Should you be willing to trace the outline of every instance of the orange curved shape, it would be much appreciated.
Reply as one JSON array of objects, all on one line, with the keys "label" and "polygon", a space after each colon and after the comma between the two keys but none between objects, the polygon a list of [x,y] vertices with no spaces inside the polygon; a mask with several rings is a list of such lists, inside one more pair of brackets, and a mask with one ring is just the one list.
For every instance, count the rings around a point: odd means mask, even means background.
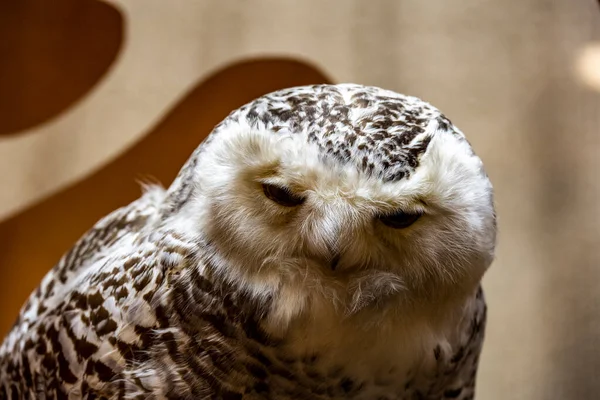
[{"label": "orange curved shape", "polygon": [[101,217],[139,197],[141,191],[137,181],[150,177],[168,186],[191,153],[216,125],[234,109],[263,94],[286,87],[330,82],[325,76],[314,68],[303,63],[287,59],[261,59],[237,63],[223,69],[199,84],[180,101],[147,136],[119,157],[86,179],[58,193],[0,224],[0,242],[2,246],[0,257],[0,334],[6,332],[14,320],[22,304],[44,275],[70,246]]},{"label": "orange curved shape", "polygon": [[0,135],[13,134],[45,122],[66,110],[87,93],[101,80],[115,60],[122,46],[124,25],[124,18],[117,9],[106,3],[95,0],[19,0],[0,2],[0,84]]}]

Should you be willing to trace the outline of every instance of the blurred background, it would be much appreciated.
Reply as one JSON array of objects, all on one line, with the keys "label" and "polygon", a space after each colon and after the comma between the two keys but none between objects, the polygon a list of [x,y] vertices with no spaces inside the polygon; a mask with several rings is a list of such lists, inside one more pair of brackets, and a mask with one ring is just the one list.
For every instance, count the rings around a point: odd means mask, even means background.
[{"label": "blurred background", "polygon": [[24,300],[67,248],[99,218],[139,196],[139,181],[151,179],[168,185],[193,149],[229,111],[264,93],[290,86],[329,82],[353,82],[379,86],[423,98],[439,108],[468,135],[495,185],[500,231],[497,259],[484,280],[489,306],[487,337],[478,378],[478,399],[597,399],[600,392],[600,29],[600,6],[593,0],[463,0],[457,3],[444,0],[311,0],[297,1],[137,0],[10,0],[0,3],[0,336],[7,332]]}]

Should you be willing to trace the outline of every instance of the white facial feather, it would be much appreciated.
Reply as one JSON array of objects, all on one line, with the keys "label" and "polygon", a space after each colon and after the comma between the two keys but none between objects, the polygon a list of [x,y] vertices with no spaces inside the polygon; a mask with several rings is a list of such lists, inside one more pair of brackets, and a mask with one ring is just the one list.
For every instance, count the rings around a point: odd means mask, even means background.
[{"label": "white facial feather", "polygon": [[[223,126],[204,150],[194,170],[196,196],[184,215],[194,218],[195,229],[203,233],[217,251],[214,258],[229,278],[259,295],[277,297],[272,316],[274,326],[286,327],[294,317],[330,306],[346,317],[370,306],[389,307],[408,313],[416,309],[420,312],[446,304],[450,307],[474,291],[493,257],[495,241],[495,218],[492,199],[492,188],[480,162],[458,129],[453,133],[441,128],[436,119],[430,119],[420,134],[413,139],[430,138],[430,143],[419,159],[419,166],[405,179],[385,182],[380,175],[364,173],[352,162],[345,163],[326,157],[320,144],[306,139],[310,129],[316,129],[310,124],[296,132],[289,126],[274,132],[270,123],[257,123],[242,116]],[[302,206],[284,207],[267,198],[262,191],[262,183],[281,186],[306,199]],[[405,229],[391,229],[377,220],[377,215],[398,211],[424,213],[415,224]],[[350,109],[356,122],[374,115],[371,109]],[[338,254],[340,258],[336,271],[330,271],[330,262]],[[405,98],[418,105],[427,104],[413,98]],[[365,313],[371,319],[379,313]]]},{"label": "white facial feather", "polygon": [[443,398],[472,399],[478,359],[483,340],[486,307],[479,281],[493,259],[496,235],[492,188],[481,163],[460,131],[434,107],[418,99],[373,87],[346,84],[297,87],[265,95],[231,113],[199,147],[167,190],[149,186],[141,198],[103,218],[68,251],[28,300],[8,337],[0,347],[0,398],[32,398],[47,392],[52,398],[231,398],[258,399],[335,398],[370,399]]}]

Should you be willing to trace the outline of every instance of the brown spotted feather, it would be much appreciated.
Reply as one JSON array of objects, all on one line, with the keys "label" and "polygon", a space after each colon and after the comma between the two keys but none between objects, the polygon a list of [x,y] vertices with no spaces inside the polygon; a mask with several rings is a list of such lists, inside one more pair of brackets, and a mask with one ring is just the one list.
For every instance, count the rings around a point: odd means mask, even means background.
[{"label": "brown spotted feather", "polygon": [[244,119],[250,126],[262,126],[278,134],[305,134],[307,142],[317,144],[326,159],[355,166],[361,173],[379,177],[384,182],[407,180],[417,170],[432,138],[427,127],[435,123],[438,129],[465,141],[463,135],[438,110],[416,99],[369,87],[317,85],[280,91],[264,96],[232,113],[195,152],[169,190],[149,189],[141,198],[103,218],[63,256],[24,305],[16,323],[0,348],[0,399],[426,399],[473,399],[477,366],[484,335],[486,308],[481,287],[465,300],[465,314],[455,330],[455,343],[430,347],[423,358],[434,368],[424,369],[417,365],[407,372],[377,377],[353,375],[344,365],[333,366],[322,361],[327,354],[317,352],[298,358],[290,353],[287,335],[268,333],[266,326],[273,299],[269,296],[258,296],[226,275],[213,263],[217,250],[203,233],[190,235],[183,224],[173,223],[200,189],[193,181],[197,163],[217,135],[226,134],[228,127]]}]

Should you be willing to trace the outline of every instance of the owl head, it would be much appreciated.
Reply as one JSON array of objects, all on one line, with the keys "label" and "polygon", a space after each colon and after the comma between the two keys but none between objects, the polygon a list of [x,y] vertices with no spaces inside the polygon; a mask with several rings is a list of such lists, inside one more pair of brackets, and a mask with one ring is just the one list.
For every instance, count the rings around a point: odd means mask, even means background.
[{"label": "owl head", "polygon": [[386,308],[386,303],[408,308],[420,304],[440,304],[472,294],[493,258],[496,232],[492,187],[480,161],[461,132],[438,110],[422,100],[378,88],[351,84],[296,87],[266,95],[231,113],[198,148],[169,191],[171,213],[196,234],[206,250],[202,252],[218,272],[258,296],[283,297],[292,305],[279,311],[288,317],[327,301],[348,315],[370,307]]}]

